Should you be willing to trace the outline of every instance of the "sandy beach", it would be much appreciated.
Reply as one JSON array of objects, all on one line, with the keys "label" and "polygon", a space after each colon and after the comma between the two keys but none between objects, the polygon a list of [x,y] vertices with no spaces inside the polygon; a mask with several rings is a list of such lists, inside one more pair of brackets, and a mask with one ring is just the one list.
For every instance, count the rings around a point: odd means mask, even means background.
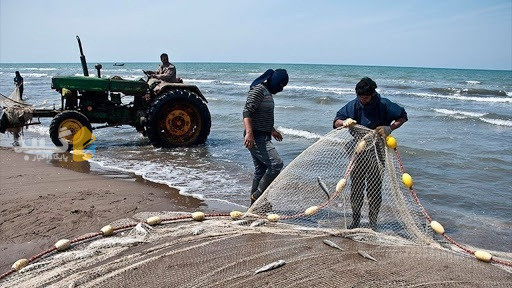
[{"label": "sandy beach", "polygon": [[[319,231],[301,232],[284,230],[276,226],[251,228],[247,226],[236,228],[230,219],[212,220],[201,223],[180,222],[164,225],[151,233],[153,239],[123,248],[108,258],[99,252],[83,259],[78,258],[67,263],[50,259],[58,254],[50,254],[41,271],[35,270],[9,276],[0,283],[9,287],[43,287],[48,285],[93,287],[99,285],[125,287],[295,287],[367,287],[371,286],[390,287],[418,285],[424,287],[508,287],[512,282],[512,274],[469,257],[455,256],[452,252],[420,246],[383,246],[367,244]],[[17,259],[31,257],[47,249],[60,239],[74,239],[87,233],[96,232],[105,225],[141,212],[181,211],[186,212],[200,211],[213,213],[230,212],[232,207],[208,204],[196,198],[181,196],[176,189],[135,178],[119,179],[114,175],[94,175],[87,162],[32,161],[33,155],[18,153],[3,147],[0,151],[1,210],[0,215],[0,271],[4,274]],[[255,274],[255,270],[278,259],[286,259],[286,265],[267,273]],[[341,252],[322,243],[326,238],[335,241],[345,249]],[[81,255],[79,251],[88,247],[87,242],[74,248],[70,255]],[[360,256],[359,251],[366,251],[379,260],[373,261]],[[202,234],[190,233],[199,229]]]},{"label": "sandy beach", "polygon": [[[0,220],[0,271],[4,272],[9,270],[13,262],[22,257],[29,257],[48,248],[61,238],[75,238],[85,233],[94,232],[110,222],[127,217],[142,211],[211,211],[204,202],[195,198],[182,196],[174,189],[137,178],[124,180],[90,174],[89,162],[57,162],[52,164],[42,160],[33,162],[34,155],[15,153],[12,149],[0,148],[0,195],[1,199]],[[25,160],[25,156],[29,156],[29,161]]]}]

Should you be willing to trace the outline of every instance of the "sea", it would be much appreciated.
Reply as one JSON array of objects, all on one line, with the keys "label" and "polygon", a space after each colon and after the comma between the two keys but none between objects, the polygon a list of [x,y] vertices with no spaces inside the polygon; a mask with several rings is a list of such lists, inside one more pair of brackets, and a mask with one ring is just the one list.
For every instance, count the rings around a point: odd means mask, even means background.
[{"label": "sea", "polygon": [[[212,118],[211,133],[205,145],[187,148],[157,149],[131,126],[123,126],[95,130],[94,156],[89,160],[91,172],[124,179],[136,177],[177,188],[181,194],[200,199],[209,205],[228,204],[242,210],[250,204],[249,195],[253,166],[250,155],[243,145],[242,111],[250,83],[267,69],[285,68],[291,79],[283,91],[275,96],[275,127],[285,136],[283,141],[274,143],[285,164],[289,163],[303,151],[331,130],[333,118],[340,108],[355,97],[355,84],[365,75],[376,81],[380,94],[404,107],[408,114],[409,121],[392,133],[398,141],[398,149],[406,170],[414,179],[414,188],[421,202],[432,218],[443,224],[448,234],[457,241],[486,249],[512,252],[512,71],[428,68],[293,64],[206,63],[174,63],[181,78],[187,83],[197,85],[207,99]],[[51,77],[82,75],[81,63],[14,64],[0,63],[0,93],[8,96],[14,89],[13,79],[15,70],[20,72],[25,82],[24,100],[38,108],[60,108],[60,94],[51,89]],[[103,63],[102,77],[120,76],[125,79],[137,80],[144,77],[142,70],[155,70],[159,63],[126,63],[122,66],[115,66],[111,63]],[[52,145],[48,132],[51,118],[40,118],[41,125],[33,125],[24,131],[22,143]],[[13,136],[0,134],[0,146],[12,147]],[[90,62],[89,73],[93,75],[95,71]],[[128,103],[131,97],[124,97],[123,102]]]}]

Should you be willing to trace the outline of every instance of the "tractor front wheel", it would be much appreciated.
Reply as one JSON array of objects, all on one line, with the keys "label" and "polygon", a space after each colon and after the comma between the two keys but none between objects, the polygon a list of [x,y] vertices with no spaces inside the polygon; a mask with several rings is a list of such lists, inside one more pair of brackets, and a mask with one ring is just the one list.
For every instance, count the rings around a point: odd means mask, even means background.
[{"label": "tractor front wheel", "polygon": [[[92,127],[86,116],[79,112],[69,110],[71,111],[64,111],[56,115],[51,122],[49,130],[51,141],[57,146],[61,146],[68,145],[67,150],[69,151],[73,149],[73,145],[81,144],[82,145],[91,139],[92,135],[91,133]],[[86,128],[88,129],[81,129]]]},{"label": "tractor front wheel", "polygon": [[149,109],[146,125],[146,132],[149,139],[155,147],[163,147],[168,148],[201,144],[205,142],[210,132],[211,124],[211,115],[205,102],[193,92],[186,90],[179,89],[169,91],[164,94],[155,100]]}]

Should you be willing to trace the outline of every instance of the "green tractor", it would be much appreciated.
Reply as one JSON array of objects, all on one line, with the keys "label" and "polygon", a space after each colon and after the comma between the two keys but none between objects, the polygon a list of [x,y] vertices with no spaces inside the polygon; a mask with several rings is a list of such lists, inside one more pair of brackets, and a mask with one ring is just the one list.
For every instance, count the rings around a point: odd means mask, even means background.
[{"label": "green tractor", "polygon": [[[89,141],[80,137],[91,137],[90,133],[83,133],[83,126],[91,131],[95,129],[124,125],[131,125],[138,131],[149,138],[153,146],[166,148],[195,145],[204,143],[209,135],[211,126],[211,116],[207,105],[207,101],[197,86],[179,83],[156,82],[140,80],[124,80],[118,77],[106,78],[101,77],[101,64],[94,65],[97,71],[97,77],[89,77],[87,65],[83,52],[80,38],[76,36],[80,51],[80,57],[84,76],[52,77],[52,88],[58,91],[61,95],[61,110],[52,110],[36,109],[33,113],[33,117],[53,117],[49,130],[50,137],[53,143],[58,146],[63,146],[65,141],[71,150],[74,142],[84,143]],[[131,96],[130,102],[126,104],[121,101],[121,97]],[[92,128],[92,123],[100,123],[105,125]]]}]

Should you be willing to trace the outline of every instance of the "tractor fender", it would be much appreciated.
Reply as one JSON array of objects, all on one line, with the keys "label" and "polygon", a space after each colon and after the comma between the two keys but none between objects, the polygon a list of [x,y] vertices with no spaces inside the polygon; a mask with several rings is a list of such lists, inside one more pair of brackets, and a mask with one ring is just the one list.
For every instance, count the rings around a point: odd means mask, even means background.
[{"label": "tractor fender", "polygon": [[158,96],[163,95],[167,92],[171,90],[173,90],[180,89],[189,91],[194,93],[198,96],[206,103],[209,103],[196,85],[193,85],[181,83],[177,83],[161,82],[161,83],[157,85],[154,89],[156,95]]}]

